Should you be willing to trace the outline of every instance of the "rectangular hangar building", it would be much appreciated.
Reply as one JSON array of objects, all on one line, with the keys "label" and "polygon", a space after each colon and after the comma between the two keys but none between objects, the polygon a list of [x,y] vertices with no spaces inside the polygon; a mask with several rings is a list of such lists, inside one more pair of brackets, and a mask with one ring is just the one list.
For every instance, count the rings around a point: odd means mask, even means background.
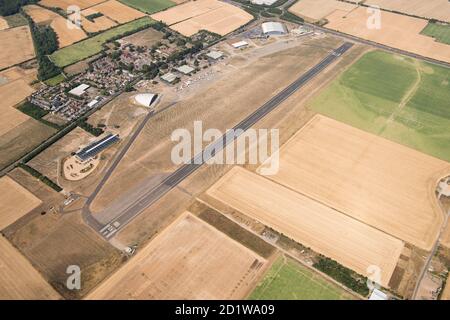
[{"label": "rectangular hangar building", "polygon": [[119,135],[117,134],[108,134],[107,136],[97,141],[96,141],[77,152],[76,155],[79,160],[83,162],[95,156],[113,144],[119,141]]}]

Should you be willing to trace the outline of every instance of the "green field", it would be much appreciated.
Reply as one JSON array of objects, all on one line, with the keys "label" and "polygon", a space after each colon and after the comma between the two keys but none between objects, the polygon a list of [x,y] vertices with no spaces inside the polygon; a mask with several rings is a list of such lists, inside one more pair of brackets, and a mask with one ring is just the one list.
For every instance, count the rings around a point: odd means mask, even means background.
[{"label": "green field", "polygon": [[139,30],[149,26],[156,22],[147,16],[128,23],[108,30],[102,33],[90,38],[61,49],[53,53],[51,56],[52,61],[59,67],[64,67],[99,53],[103,50],[103,45],[108,42]]},{"label": "green field", "polygon": [[436,39],[436,41],[450,45],[450,25],[446,25],[437,23],[428,23],[428,24],[423,31],[422,29],[421,35],[422,34],[432,37]]},{"label": "green field", "polygon": [[444,160],[450,161],[450,69],[411,59],[379,51],[375,51],[366,54],[361,58],[350,68],[334,81],[309,103],[310,108],[320,113],[366,131],[370,132]]},{"label": "green field", "polygon": [[29,24],[28,23],[28,22],[24,16],[23,16],[19,13],[16,14],[2,17],[7,21],[9,27],[12,28],[21,26]]},{"label": "green field", "polygon": [[45,83],[46,84],[50,86],[55,86],[60,83],[64,81],[65,79],[64,75],[62,74],[60,74],[54,77],[44,81]]},{"label": "green field", "polygon": [[355,299],[354,297],[341,288],[325,279],[320,275],[310,270],[291,259],[282,256],[277,259],[263,279],[249,296],[249,299],[256,300],[342,300]]},{"label": "green field", "polygon": [[151,14],[168,8],[176,5],[177,4],[169,0],[119,0],[120,2],[148,14]]}]

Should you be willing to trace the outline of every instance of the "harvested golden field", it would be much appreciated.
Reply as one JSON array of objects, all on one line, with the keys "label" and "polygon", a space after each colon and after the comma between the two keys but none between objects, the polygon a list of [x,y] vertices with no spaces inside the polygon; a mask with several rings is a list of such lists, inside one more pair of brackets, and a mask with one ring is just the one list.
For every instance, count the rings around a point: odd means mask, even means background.
[{"label": "harvested golden field", "polygon": [[[83,296],[102,281],[106,277],[113,273],[123,262],[123,256],[120,251],[104,240],[94,231],[83,222],[79,210],[64,214],[57,214],[50,212],[44,215],[38,214],[32,217],[23,223],[14,225],[7,230],[7,237],[10,242],[19,249],[52,286],[66,299],[78,299]],[[81,290],[71,290],[66,287],[67,276],[66,270],[69,265],[78,265],[82,272],[82,283]],[[52,201],[55,209],[61,204],[64,198],[61,197]],[[52,192],[57,196],[57,192]]]},{"label": "harvested golden field", "polygon": [[170,26],[174,30],[186,36],[190,36],[201,30],[207,30],[221,35],[225,35],[235,30],[253,19],[251,15],[241,9],[229,4],[215,0],[200,0],[188,2],[183,4],[155,14],[151,16],[154,20],[162,21]]},{"label": "harvested golden field", "polygon": [[347,13],[356,8],[356,5],[336,0],[302,0],[297,2],[289,8],[289,11],[300,17],[304,18],[308,21],[313,22],[323,19],[330,14],[336,11],[340,11],[341,15]]},{"label": "harvested golden field", "polygon": [[0,51],[0,70],[23,62],[35,58],[35,53],[32,38],[30,30],[28,26],[21,26],[19,27],[6,29],[4,30],[0,30],[0,43],[2,44],[2,48]]},{"label": "harvested golden field", "polygon": [[23,69],[19,67],[16,66],[5,70],[1,72],[0,73],[0,86],[6,83],[16,80],[21,79],[25,79],[26,83],[30,83],[34,80],[37,79],[37,70],[36,68],[28,69]]},{"label": "harvested golden field", "polygon": [[42,23],[49,24],[57,34],[60,48],[70,45],[87,37],[83,30],[80,29],[74,24],[70,21],[50,10],[41,7],[36,5],[29,5],[24,7],[27,14],[29,14],[35,23]]},{"label": "harvested golden field", "polygon": [[447,0],[395,0],[397,1],[389,0],[367,0],[364,4],[371,5],[376,5],[384,9],[395,11],[417,16],[423,17],[429,19],[435,19],[450,22],[450,2]]},{"label": "harvested golden field", "polygon": [[35,299],[46,300],[51,299],[53,300],[61,298],[57,293],[43,278],[33,267],[4,237],[0,236],[0,268],[3,272],[0,272],[0,299],[9,300],[37,300]]},{"label": "harvested golden field", "polygon": [[137,10],[123,4],[115,0],[109,0],[98,5],[91,7],[88,12],[99,12],[106,16],[112,20],[120,24],[128,22],[145,16],[145,14]]},{"label": "harvested golden field", "polygon": [[61,16],[52,11],[36,5],[28,5],[23,7],[26,13],[30,16],[35,23],[39,24],[42,23],[49,24],[56,18]]},{"label": "harvested golden field", "polygon": [[26,81],[22,79],[19,79],[0,86],[0,109],[2,113],[2,116],[0,120],[0,136],[11,130],[27,120],[30,119],[29,117],[20,111],[14,108],[17,104],[21,102],[32,93],[34,92],[34,89],[28,85]]},{"label": "harvested golden field", "polygon": [[387,286],[403,248],[403,242],[397,239],[318,202],[258,175],[236,166],[208,190],[207,194],[252,218],[257,220],[306,246],[320,253],[337,261],[363,275],[368,275],[367,268],[372,265],[380,267],[381,271],[381,284]]},{"label": "harvested golden field", "polygon": [[323,116],[317,115],[280,149],[280,162],[278,174],[267,177],[274,181],[316,200],[378,229],[426,250],[430,250],[438,234],[443,222],[443,214],[435,196],[436,186],[440,178],[450,173],[450,164],[446,162]]},{"label": "harvested golden field", "polygon": [[360,7],[347,14],[340,11],[336,11],[325,18],[330,22],[325,25],[327,28],[349,34],[385,45],[403,50],[420,55],[447,62],[450,62],[450,46],[442,43],[436,42],[433,38],[419,33],[429,24],[427,20],[420,19],[383,11],[381,13],[381,29],[370,29],[366,26],[369,15],[366,7]]},{"label": "harvested golden field", "polygon": [[0,177],[0,230],[5,228],[41,204],[41,200],[36,197],[23,187],[7,176]]},{"label": "harvested golden field", "polygon": [[9,26],[7,22],[4,18],[0,16],[0,30],[3,30],[9,28]]},{"label": "harvested golden field", "polygon": [[93,33],[101,31],[108,29],[117,25],[117,23],[105,16],[100,16],[102,17],[95,18],[93,22],[85,18],[85,16],[81,16],[81,24],[84,30],[88,32]]},{"label": "harvested golden field", "polygon": [[57,17],[52,21],[51,26],[54,29],[58,36],[59,48],[62,48],[84,39],[88,37],[87,36],[82,29],[80,29],[74,24],[68,20],[62,17]]},{"label": "harvested golden field", "polygon": [[265,260],[193,215],[189,213],[185,213],[164,231],[155,238],[124,266],[88,295],[87,299],[243,299],[252,288],[264,264]]},{"label": "harvested golden field", "polygon": [[[39,121],[27,116],[14,108],[10,108],[28,118],[27,120],[22,122],[4,134],[0,135],[0,168],[3,168],[15,160],[19,159],[22,156],[47,139],[57,131],[56,129],[46,125]],[[24,137],[28,137],[25,140]]]},{"label": "harvested golden field", "polygon": [[40,0],[40,4],[47,7],[57,7],[61,8],[65,10],[69,7],[72,6],[77,6],[81,8],[82,9],[93,6],[97,4],[106,1],[104,0]]}]

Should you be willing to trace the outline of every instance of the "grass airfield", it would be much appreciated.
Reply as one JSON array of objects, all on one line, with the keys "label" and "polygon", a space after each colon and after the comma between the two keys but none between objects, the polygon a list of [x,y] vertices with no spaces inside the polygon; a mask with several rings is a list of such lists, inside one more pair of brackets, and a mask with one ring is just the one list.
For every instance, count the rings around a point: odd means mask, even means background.
[{"label": "grass airfield", "polygon": [[450,161],[450,133],[448,129],[450,125],[450,70],[442,67],[423,62],[378,51],[374,51],[366,54],[350,68],[323,90],[321,94],[310,102],[309,107],[320,113],[358,128],[407,146],[444,160]]}]

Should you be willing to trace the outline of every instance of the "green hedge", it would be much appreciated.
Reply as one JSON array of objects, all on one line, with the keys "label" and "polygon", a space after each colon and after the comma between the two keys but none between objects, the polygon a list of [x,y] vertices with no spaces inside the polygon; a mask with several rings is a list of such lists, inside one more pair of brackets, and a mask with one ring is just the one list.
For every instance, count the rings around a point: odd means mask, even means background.
[{"label": "green hedge", "polygon": [[328,275],[337,281],[356,292],[363,296],[367,296],[369,293],[369,289],[367,285],[367,278],[362,276],[351,270],[343,266],[337,262],[329,258],[325,257],[320,257],[318,262],[314,263],[314,267],[319,270]]}]

